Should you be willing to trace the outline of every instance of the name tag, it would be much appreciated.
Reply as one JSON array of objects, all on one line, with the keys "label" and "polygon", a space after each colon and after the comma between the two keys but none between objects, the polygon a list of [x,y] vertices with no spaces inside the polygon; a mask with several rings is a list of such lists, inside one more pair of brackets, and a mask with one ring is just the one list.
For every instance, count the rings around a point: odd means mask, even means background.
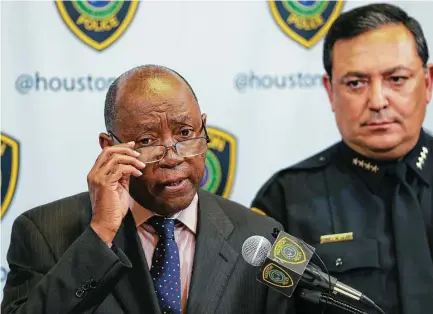
[{"label": "name tag", "polygon": [[338,242],[349,241],[353,240],[353,232],[347,232],[349,233],[345,233],[326,235],[322,235],[320,238],[320,242],[321,244],[326,243]]}]

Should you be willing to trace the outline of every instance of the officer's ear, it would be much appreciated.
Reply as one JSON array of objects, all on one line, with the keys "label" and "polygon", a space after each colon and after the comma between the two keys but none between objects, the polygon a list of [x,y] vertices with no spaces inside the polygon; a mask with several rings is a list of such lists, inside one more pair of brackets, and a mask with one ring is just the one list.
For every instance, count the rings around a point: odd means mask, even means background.
[{"label": "officer's ear", "polygon": [[432,97],[433,78],[433,64],[428,64],[426,69],[425,72],[425,80],[427,97],[427,104],[429,104]]},{"label": "officer's ear", "polygon": [[331,106],[333,113],[335,110],[334,111],[333,99],[334,101],[333,92],[332,83],[332,79],[329,75],[325,74],[322,78],[322,83],[327,93]]}]

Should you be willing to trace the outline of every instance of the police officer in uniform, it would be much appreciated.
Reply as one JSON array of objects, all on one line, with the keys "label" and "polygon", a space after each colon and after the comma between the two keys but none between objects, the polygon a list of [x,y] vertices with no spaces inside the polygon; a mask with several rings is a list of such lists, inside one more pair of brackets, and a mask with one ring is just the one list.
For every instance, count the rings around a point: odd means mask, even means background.
[{"label": "police officer in uniform", "polygon": [[[364,293],[379,305],[386,314],[425,314],[433,312],[433,138],[422,126],[432,94],[433,67],[428,64],[428,47],[420,24],[398,7],[386,4],[372,4],[354,9],[343,14],[336,20],[325,38],[323,58],[326,74],[323,79],[342,139],[342,141],[295,165],[277,172],[261,188],[251,204],[252,210],[271,216],[283,224],[287,232],[313,245],[332,276]],[[321,307],[307,303],[296,295],[297,313],[321,313]],[[328,305],[325,313],[344,313]],[[369,308],[369,313],[379,313]],[[368,309],[355,303],[360,308]]]}]

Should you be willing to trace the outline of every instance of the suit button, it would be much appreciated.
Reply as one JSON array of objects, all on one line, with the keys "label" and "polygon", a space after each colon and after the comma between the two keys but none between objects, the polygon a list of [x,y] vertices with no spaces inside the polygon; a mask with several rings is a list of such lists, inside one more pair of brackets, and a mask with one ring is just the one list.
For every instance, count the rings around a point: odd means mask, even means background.
[{"label": "suit button", "polygon": [[81,288],[85,291],[89,290],[90,286],[88,282],[85,282],[82,286]]},{"label": "suit button", "polygon": [[76,294],[76,296],[80,298],[84,295],[84,291],[81,289],[77,289]]},{"label": "suit button", "polygon": [[337,266],[341,266],[343,263],[342,259],[341,258],[337,258],[335,262],[336,267]]}]

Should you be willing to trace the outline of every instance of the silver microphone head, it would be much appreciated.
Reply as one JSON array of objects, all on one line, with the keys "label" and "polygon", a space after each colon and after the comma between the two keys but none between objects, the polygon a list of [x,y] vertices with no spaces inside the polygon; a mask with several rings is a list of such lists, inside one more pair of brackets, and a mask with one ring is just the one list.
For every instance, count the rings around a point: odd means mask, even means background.
[{"label": "silver microphone head", "polygon": [[245,261],[249,264],[253,266],[260,266],[264,263],[267,256],[270,251],[272,246],[268,239],[264,238],[266,237],[255,235],[257,236],[252,236],[245,240],[242,247],[242,255]]}]

